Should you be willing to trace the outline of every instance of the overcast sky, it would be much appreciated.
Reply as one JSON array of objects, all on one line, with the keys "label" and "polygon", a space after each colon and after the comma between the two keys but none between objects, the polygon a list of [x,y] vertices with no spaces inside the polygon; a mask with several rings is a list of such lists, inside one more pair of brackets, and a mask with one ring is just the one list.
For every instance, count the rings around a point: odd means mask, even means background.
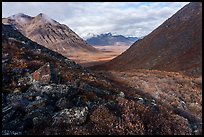
[{"label": "overcast sky", "polygon": [[7,17],[19,13],[23,13],[31,16],[35,16],[39,14],[39,13],[43,13],[47,15],[51,18],[63,24],[65,24],[83,38],[87,38],[88,34],[91,33],[97,34],[106,33],[110,32],[114,34],[119,34],[127,36],[135,36],[140,37],[148,34],[170,17],[185,5],[190,2],[83,2],[35,2],[2,2],[2,17]]}]

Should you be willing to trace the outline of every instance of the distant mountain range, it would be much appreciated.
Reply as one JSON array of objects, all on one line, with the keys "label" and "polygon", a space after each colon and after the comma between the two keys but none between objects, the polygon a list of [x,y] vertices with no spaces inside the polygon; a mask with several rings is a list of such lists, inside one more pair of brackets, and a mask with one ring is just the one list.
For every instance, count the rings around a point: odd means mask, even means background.
[{"label": "distant mountain range", "polygon": [[79,51],[82,52],[94,52],[98,51],[95,48],[88,44],[73,31],[67,26],[56,21],[50,18],[46,15],[42,13],[34,17],[29,16],[22,13],[19,13],[6,18],[2,18],[2,23],[5,24],[12,25],[15,29],[19,30],[22,34],[35,42],[61,54],[67,57],[71,56],[73,54],[77,54],[75,53]]},{"label": "distant mountain range", "polygon": [[139,40],[139,38],[135,37],[126,37],[122,35],[113,35],[110,33],[105,33],[107,34],[103,34],[97,35],[87,39],[86,42],[91,45],[96,46],[100,46],[115,45],[124,45],[129,46],[133,44],[135,42]]}]

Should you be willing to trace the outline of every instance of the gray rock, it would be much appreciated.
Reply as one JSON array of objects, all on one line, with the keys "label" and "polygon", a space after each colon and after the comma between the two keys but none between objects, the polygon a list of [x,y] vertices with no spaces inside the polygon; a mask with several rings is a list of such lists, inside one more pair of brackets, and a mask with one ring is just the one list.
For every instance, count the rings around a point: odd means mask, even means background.
[{"label": "gray rock", "polygon": [[56,107],[61,110],[62,110],[68,107],[69,106],[69,102],[68,99],[67,99],[63,97],[64,98],[59,99],[56,103]]},{"label": "gray rock", "polygon": [[29,85],[33,84],[33,79],[31,75],[27,75],[29,76],[26,76],[22,78],[21,77],[18,81],[18,86],[22,86]]},{"label": "gray rock", "polygon": [[44,107],[46,105],[47,99],[45,98],[42,99],[34,101],[27,106],[26,107],[26,111],[29,112],[34,110],[37,109]]},{"label": "gray rock", "polygon": [[40,116],[35,117],[32,119],[33,125],[34,127],[38,127],[46,123],[47,123],[48,119],[48,117],[42,115]]},{"label": "gray rock", "polygon": [[41,96],[42,94],[42,96],[46,95],[52,98],[56,98],[54,99],[58,100],[63,97],[68,97],[70,98],[78,92],[75,88],[69,85],[65,85],[61,84],[57,85],[58,84],[49,84],[43,85],[39,83],[36,83],[32,85],[28,90],[28,92],[31,92],[32,94],[37,92],[38,93],[37,96]]},{"label": "gray rock", "polygon": [[7,105],[7,101],[6,97],[2,92],[2,108],[6,106]]},{"label": "gray rock", "polygon": [[117,95],[120,97],[124,98],[125,96],[126,95],[122,92],[121,92]]},{"label": "gray rock", "polygon": [[66,109],[65,109],[57,113],[53,116],[53,121],[54,119],[53,125],[61,125],[62,123],[65,124],[80,125],[84,123],[86,121],[88,113],[88,107],[74,107],[76,108]]},{"label": "gray rock", "polygon": [[23,125],[22,120],[23,122],[22,117],[24,116],[18,111],[13,110],[12,112],[15,112],[11,114],[13,115],[10,114],[12,113],[5,115],[4,116],[2,120],[2,128],[6,130],[16,130],[21,131],[23,129]]},{"label": "gray rock", "polygon": [[7,130],[2,130],[2,135],[22,135],[22,132],[13,131]]},{"label": "gray rock", "polygon": [[32,84],[28,90],[29,91],[34,91],[38,92],[42,91],[42,84],[38,83],[40,82],[36,82]]},{"label": "gray rock", "polygon": [[182,100],[178,102],[180,103],[179,104],[178,108],[180,108],[184,110],[188,110],[188,109],[185,102]]},{"label": "gray rock", "polygon": [[30,102],[28,99],[24,98],[21,99],[17,101],[14,101],[12,104],[13,108],[14,108],[18,110],[25,111],[26,107]]},{"label": "gray rock", "polygon": [[28,119],[32,119],[36,117],[44,117],[51,118],[54,113],[53,110],[54,112],[54,108],[51,106],[47,106],[45,107],[41,107],[43,108],[36,109],[26,114],[27,115],[23,118]]},{"label": "gray rock", "polygon": [[144,99],[142,98],[138,98],[138,101],[137,102],[141,104],[144,104]]},{"label": "gray rock", "polygon": [[1,112],[6,113],[10,111],[13,107],[9,105],[5,107],[1,110],[3,111]]},{"label": "gray rock", "polygon": [[11,93],[13,94],[8,94],[7,98],[5,99],[9,102],[6,103],[11,104],[14,102],[21,100],[23,98],[23,94],[21,93]]},{"label": "gray rock", "polygon": [[51,84],[43,85],[37,82],[38,83],[33,84],[29,89],[30,90],[32,90],[43,93],[50,93],[48,94],[55,93],[67,93],[69,90],[69,86],[60,84],[59,85],[53,84]]},{"label": "gray rock", "polygon": [[14,115],[16,111],[16,110],[11,107],[7,107],[3,109],[3,112],[2,123],[6,123],[10,121],[10,120]]},{"label": "gray rock", "polygon": [[39,96],[38,97],[37,95],[35,99],[37,100],[41,100],[43,98]]}]

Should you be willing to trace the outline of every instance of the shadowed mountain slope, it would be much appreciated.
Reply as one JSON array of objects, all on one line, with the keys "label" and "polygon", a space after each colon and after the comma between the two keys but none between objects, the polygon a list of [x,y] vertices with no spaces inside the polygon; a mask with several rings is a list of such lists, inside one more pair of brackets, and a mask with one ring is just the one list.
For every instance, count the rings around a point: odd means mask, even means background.
[{"label": "shadowed mountain slope", "polygon": [[99,66],[91,67],[94,69],[100,69],[119,70],[126,71],[132,69],[154,69],[168,71],[172,71],[181,72],[187,75],[197,76],[202,74],[202,3],[196,2],[192,2],[185,6],[171,17],[165,21],[165,22],[152,32],[141,40],[134,43],[130,48],[120,55],[109,62]]}]

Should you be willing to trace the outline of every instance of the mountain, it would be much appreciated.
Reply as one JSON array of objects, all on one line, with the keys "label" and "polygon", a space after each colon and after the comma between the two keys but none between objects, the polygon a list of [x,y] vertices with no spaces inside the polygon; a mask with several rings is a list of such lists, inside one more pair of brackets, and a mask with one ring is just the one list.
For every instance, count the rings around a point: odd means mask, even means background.
[{"label": "mountain", "polygon": [[181,72],[187,75],[201,76],[202,72],[202,3],[196,2],[192,2],[185,6],[176,13],[148,35],[142,39],[134,43],[130,48],[120,55],[109,62],[101,66],[95,66],[95,68],[102,69],[122,70],[126,71],[132,69],[155,69],[165,71],[172,71]]},{"label": "mountain", "polygon": [[86,52],[90,53],[98,51],[93,47],[89,45],[81,38],[67,26],[56,21],[50,18],[46,15],[42,13],[34,17],[29,16],[21,13],[18,14],[14,15],[13,15],[7,18],[2,18],[2,23],[7,24],[13,25],[14,26],[25,36],[41,45],[42,45],[67,57],[77,53],[75,52]]},{"label": "mountain", "polygon": [[[169,135],[176,134],[195,134],[190,128],[195,127],[188,120],[177,114],[168,107],[167,107],[147,94],[142,93],[142,91],[130,88],[116,81],[111,80],[104,76],[94,73],[89,70],[84,68],[60,54],[40,45],[25,37],[16,29],[12,26],[2,24],[2,135],[59,135],[105,135],[110,134],[121,135],[156,134],[154,135],[163,134]],[[198,131],[197,127],[193,129]]]},{"label": "mountain", "polygon": [[125,45],[129,46],[131,45],[138,40],[140,40],[136,37],[126,37],[122,35],[113,35],[110,33],[106,33],[108,34],[102,34],[95,36],[92,37],[87,39],[86,42],[91,45],[96,46],[101,46],[116,45]]}]

